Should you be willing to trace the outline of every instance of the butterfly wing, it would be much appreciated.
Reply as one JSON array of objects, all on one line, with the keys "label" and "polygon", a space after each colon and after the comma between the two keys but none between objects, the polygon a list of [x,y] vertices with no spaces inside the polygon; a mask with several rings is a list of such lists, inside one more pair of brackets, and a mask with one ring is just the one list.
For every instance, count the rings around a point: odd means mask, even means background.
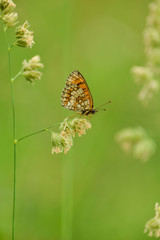
[{"label": "butterfly wing", "polygon": [[93,101],[92,96],[90,92],[89,88],[84,78],[79,71],[75,70],[69,76],[66,82],[65,88],[64,88],[62,92],[61,99],[62,106],[70,110],[81,112],[85,112],[89,111],[93,109]]}]

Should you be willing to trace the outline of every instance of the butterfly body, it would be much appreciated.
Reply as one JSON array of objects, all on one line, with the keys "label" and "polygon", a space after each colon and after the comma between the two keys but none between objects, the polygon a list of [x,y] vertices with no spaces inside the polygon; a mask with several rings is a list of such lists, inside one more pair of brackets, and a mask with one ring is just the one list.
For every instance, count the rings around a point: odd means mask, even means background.
[{"label": "butterfly body", "polygon": [[93,101],[92,96],[90,92],[89,88],[84,78],[80,73],[79,71],[75,70],[69,76],[66,82],[65,88],[63,89],[61,97],[61,102],[63,107],[70,110],[78,112],[83,115],[88,115],[96,113],[98,111],[95,109],[93,109]]},{"label": "butterfly body", "polygon": [[87,110],[82,112],[81,114],[84,115],[88,115],[92,114],[92,115],[96,113],[97,112],[99,112],[95,109],[92,109],[88,111]]}]

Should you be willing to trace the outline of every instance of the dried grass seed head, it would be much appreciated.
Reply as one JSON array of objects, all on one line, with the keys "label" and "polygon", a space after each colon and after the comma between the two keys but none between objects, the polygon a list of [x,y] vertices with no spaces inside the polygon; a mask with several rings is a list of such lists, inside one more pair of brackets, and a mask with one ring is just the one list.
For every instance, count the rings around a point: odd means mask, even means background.
[{"label": "dried grass seed head", "polygon": [[23,70],[22,74],[26,79],[28,81],[32,83],[33,83],[37,80],[40,80],[42,76],[42,73],[38,70],[40,69],[44,67],[44,66],[40,61],[40,56],[36,55],[27,62],[26,60],[23,61],[22,66]]},{"label": "dried grass seed head", "polygon": [[156,203],[155,208],[155,217],[151,219],[146,223],[144,232],[149,234],[147,235],[151,237],[153,237],[151,236],[158,238],[160,237],[160,207],[158,203]]},{"label": "dried grass seed head", "polygon": [[63,151],[64,145],[65,145],[65,141],[63,137],[59,134],[54,132],[53,131],[51,136],[52,150],[52,154],[56,153],[57,154]]},{"label": "dried grass seed head", "polygon": [[52,133],[51,139],[52,145],[52,154],[57,153],[63,152],[63,150],[65,154],[68,152],[73,144],[73,141],[71,136],[66,138],[63,136],[64,135],[60,133],[60,134],[53,132]]},{"label": "dried grass seed head", "polygon": [[92,127],[90,123],[90,122],[85,119],[76,118],[74,119],[70,122],[70,125],[74,132],[74,136],[76,132],[78,135],[79,136],[83,135],[81,134],[86,134],[86,130],[91,128]]},{"label": "dried grass seed head", "polygon": [[22,47],[26,47],[28,48],[29,46],[31,49],[34,43],[33,38],[33,31],[31,31],[29,30],[30,26],[28,23],[28,21],[25,21],[24,24],[18,27],[17,26],[16,33],[16,39],[17,37],[16,45]]},{"label": "dried grass seed head", "polygon": [[16,6],[16,4],[13,4],[15,3],[11,0],[1,0],[0,3],[0,9],[2,10],[2,14],[5,15],[9,13],[12,13],[14,10]]},{"label": "dried grass seed head", "polygon": [[145,104],[147,104],[153,97],[158,91],[159,89],[159,85],[158,81],[154,80],[151,81],[147,84],[144,85],[140,92],[138,96],[139,100],[143,102]]},{"label": "dried grass seed head", "polygon": [[69,136],[73,136],[73,132],[74,132],[72,127],[70,123],[68,123],[68,118],[65,118],[67,119],[63,119],[65,120],[61,123],[60,128],[59,128],[63,136],[67,138]]},{"label": "dried grass seed head", "polygon": [[156,148],[156,144],[155,143],[152,139],[148,137],[145,131],[142,127],[138,127],[136,128],[132,128],[124,129],[118,132],[115,137],[117,142],[119,143],[121,147],[124,152],[128,153],[132,152],[134,157],[144,162],[145,161],[149,160],[151,156],[155,153]]},{"label": "dried grass seed head", "polygon": [[142,67],[136,66],[132,68],[132,73],[134,77],[135,83],[139,84],[143,84],[147,82],[151,81],[152,77],[153,79],[153,74],[151,70],[147,67]]},{"label": "dried grass seed head", "polygon": [[13,13],[7,13],[7,14],[2,16],[2,20],[4,21],[5,25],[6,28],[10,28],[15,26],[16,25],[18,21],[17,22],[18,18],[18,14],[15,12],[11,12]]},{"label": "dried grass seed head", "polygon": [[154,141],[152,139],[146,138],[135,145],[133,151],[134,157],[141,160],[145,162],[149,160],[151,156],[155,153],[156,149],[156,145]]}]

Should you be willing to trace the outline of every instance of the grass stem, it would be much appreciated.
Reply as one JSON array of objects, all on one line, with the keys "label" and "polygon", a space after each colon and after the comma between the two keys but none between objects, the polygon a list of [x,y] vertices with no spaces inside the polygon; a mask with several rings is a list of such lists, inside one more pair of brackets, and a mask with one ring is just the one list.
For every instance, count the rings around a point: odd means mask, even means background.
[{"label": "grass stem", "polygon": [[8,53],[9,69],[9,74],[11,89],[11,93],[12,111],[12,118],[13,136],[13,150],[14,154],[13,156],[14,160],[13,177],[13,201],[12,224],[12,240],[14,240],[15,236],[15,214],[16,196],[16,140],[16,115],[15,110],[14,95],[13,86],[12,75],[11,58],[11,48],[8,39],[6,31],[6,29],[4,26],[4,33],[7,44],[8,49]]},{"label": "grass stem", "polygon": [[55,124],[54,124],[46,128],[40,130],[27,135],[22,137],[18,139],[16,139],[16,142],[18,142],[25,139],[26,138],[30,137],[37,134],[47,131],[55,126],[61,125],[59,124],[61,123],[57,123]]},{"label": "grass stem", "polygon": [[[73,220],[72,222],[73,214],[73,210],[72,212],[73,206],[73,158],[67,156],[63,159],[62,180],[62,220],[61,225],[62,223],[61,232],[61,240],[72,240],[73,236]],[[63,56],[63,65],[64,79],[66,76],[66,74],[69,74],[72,60],[71,57],[72,32],[72,8],[73,4],[72,0],[64,0],[63,3],[62,17],[63,19],[62,38]]]}]

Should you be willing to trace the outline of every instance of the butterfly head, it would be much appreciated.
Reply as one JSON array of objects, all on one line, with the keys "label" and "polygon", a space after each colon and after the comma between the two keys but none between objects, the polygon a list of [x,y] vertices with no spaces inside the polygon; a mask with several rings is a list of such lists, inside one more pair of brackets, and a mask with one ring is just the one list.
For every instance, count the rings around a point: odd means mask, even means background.
[{"label": "butterfly head", "polygon": [[91,109],[88,114],[92,114],[92,115],[96,113],[97,112],[99,111],[96,109]]},{"label": "butterfly head", "polygon": [[93,109],[92,108],[91,113],[94,114],[99,111],[97,109]]}]

